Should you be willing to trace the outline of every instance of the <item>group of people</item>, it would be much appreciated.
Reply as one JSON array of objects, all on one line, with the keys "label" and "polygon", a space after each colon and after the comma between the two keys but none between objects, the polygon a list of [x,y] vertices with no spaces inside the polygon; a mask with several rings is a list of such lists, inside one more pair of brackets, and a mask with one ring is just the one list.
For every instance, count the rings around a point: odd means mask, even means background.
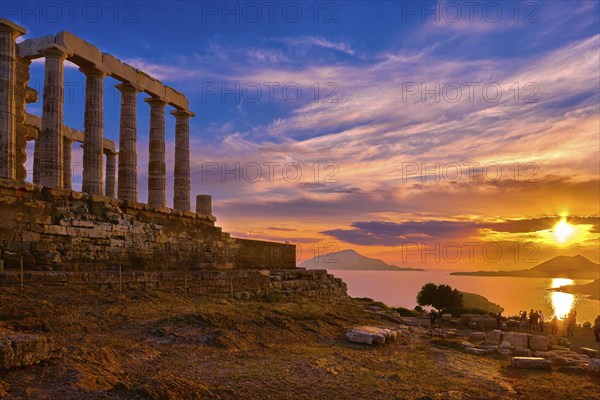
[{"label": "group of people", "polygon": [[519,326],[522,331],[526,330],[537,331],[543,332],[544,326],[544,313],[540,310],[536,311],[531,308],[529,314],[524,310],[519,313],[520,318],[520,322]]},{"label": "group of people", "polygon": [[[563,317],[562,321],[562,325],[564,329],[564,336],[569,337],[574,336],[573,330],[576,325],[577,317],[577,313],[575,310],[571,310],[568,314]],[[556,336],[560,333],[561,320],[555,315],[550,322],[551,328],[551,335]],[[542,316],[539,319],[539,331],[543,331],[543,315],[541,311],[537,313]],[[521,329],[524,330],[523,324],[523,320],[528,318],[521,313]],[[530,322],[533,318],[533,326],[535,327],[536,314],[534,311],[532,319],[530,312]]]},{"label": "group of people", "polygon": [[[522,331],[527,330],[544,332],[544,313],[540,310],[536,311],[532,309],[528,314],[525,310],[519,312],[520,319],[519,327]],[[577,312],[573,309],[562,319],[562,323],[564,330],[564,336],[569,337],[574,336],[573,329],[576,325],[577,317]],[[556,336],[559,334],[561,322],[556,315],[555,315],[550,322],[551,328],[551,335]],[[600,342],[600,315],[595,318],[593,329],[596,342]],[[434,326],[437,318],[437,313],[432,309],[429,314],[431,325]],[[500,312],[496,316],[497,325],[500,330],[502,324],[502,317]]]}]

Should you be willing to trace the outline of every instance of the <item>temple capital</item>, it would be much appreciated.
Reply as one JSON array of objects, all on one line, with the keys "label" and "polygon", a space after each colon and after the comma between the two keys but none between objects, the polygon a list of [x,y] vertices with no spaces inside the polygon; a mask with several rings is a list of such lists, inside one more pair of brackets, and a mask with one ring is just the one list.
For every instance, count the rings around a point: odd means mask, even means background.
[{"label": "temple capital", "polygon": [[169,113],[177,118],[190,118],[195,116],[195,113],[192,112],[188,110],[180,109],[174,109]]},{"label": "temple capital", "polygon": [[159,107],[166,107],[167,103],[168,102],[164,99],[159,97],[149,97],[144,99],[144,102],[148,103],[152,108]]},{"label": "temple capital", "polygon": [[101,69],[93,65],[89,65],[87,66],[83,66],[78,69],[87,77],[98,77],[105,78],[107,75],[107,73]]},{"label": "temple capital", "polygon": [[27,34],[27,30],[23,27],[12,22],[6,19],[2,18],[1,20],[0,18],[0,32],[4,32],[11,33],[15,39],[20,36]]},{"label": "temple capital", "polygon": [[137,94],[140,91],[138,87],[137,87],[131,83],[127,82],[123,82],[123,83],[116,84],[115,87],[116,88],[122,93],[133,93]]}]

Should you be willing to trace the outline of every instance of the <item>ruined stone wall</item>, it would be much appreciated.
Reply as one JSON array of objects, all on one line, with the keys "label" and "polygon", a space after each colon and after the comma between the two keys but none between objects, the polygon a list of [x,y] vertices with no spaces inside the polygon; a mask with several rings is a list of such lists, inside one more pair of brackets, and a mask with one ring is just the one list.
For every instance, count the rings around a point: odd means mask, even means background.
[{"label": "ruined stone wall", "polygon": [[16,268],[22,255],[26,270],[83,271],[100,271],[121,266],[122,270],[153,271],[212,269],[295,269],[295,245],[255,241],[232,238],[214,225],[214,219],[189,212],[176,211],[168,208],[154,208],[144,204],[91,195],[64,189],[53,189],[29,183],[0,179],[0,257],[6,270]]},{"label": "ruined stone wall", "polygon": [[7,285],[18,286],[23,278],[23,286],[35,286],[41,288],[59,285],[67,288],[73,286],[87,286],[100,289],[129,290],[179,290],[189,294],[193,294],[237,298],[247,298],[267,296],[274,294],[290,296],[299,296],[340,298],[347,295],[345,282],[322,270],[307,270],[300,268],[296,269],[268,270],[251,269],[247,270],[207,270],[186,272],[180,271],[147,272],[143,271],[115,272],[24,272],[22,279],[19,271],[0,271],[0,288]]}]

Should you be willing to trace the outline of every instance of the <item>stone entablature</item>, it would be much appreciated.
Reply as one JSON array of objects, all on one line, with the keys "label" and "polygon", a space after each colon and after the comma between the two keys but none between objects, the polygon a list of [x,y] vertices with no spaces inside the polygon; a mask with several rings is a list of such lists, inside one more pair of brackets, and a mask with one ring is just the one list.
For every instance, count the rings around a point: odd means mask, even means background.
[{"label": "stone entablature", "polygon": [[[71,142],[84,143],[84,132],[66,125],[63,125],[62,132],[63,137]],[[42,122],[42,118],[33,114],[27,113],[25,121],[28,126],[34,127],[37,131],[41,131]],[[114,141],[105,138],[103,142],[103,150],[105,153],[113,153],[118,154],[117,147]]]},{"label": "stone entablature", "polygon": [[38,38],[27,39],[17,45],[17,56],[30,60],[43,57],[44,51],[53,48],[59,48],[65,53],[66,59],[80,66],[91,66],[120,81],[129,83],[136,87],[138,91],[144,92],[153,97],[162,99],[168,104],[178,109],[189,110],[189,103],[185,95],[161,82],[157,79],[107,53],[101,52],[97,47],[67,31],[63,31],[55,35],[50,35]]}]

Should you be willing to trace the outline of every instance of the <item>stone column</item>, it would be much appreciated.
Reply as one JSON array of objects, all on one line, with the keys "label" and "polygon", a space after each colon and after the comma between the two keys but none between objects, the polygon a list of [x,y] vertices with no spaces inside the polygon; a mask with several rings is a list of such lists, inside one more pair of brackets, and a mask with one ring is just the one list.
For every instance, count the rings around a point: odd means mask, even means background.
[{"label": "stone column", "polygon": [[16,38],[26,33],[25,29],[5,19],[0,19],[0,177],[12,179],[16,179],[16,109],[15,96],[16,74]]},{"label": "stone column", "polygon": [[212,216],[212,196],[208,195],[197,195],[196,200],[196,212],[198,215],[205,216]]},{"label": "stone column", "polygon": [[165,112],[166,102],[158,98],[148,98],[144,100],[150,105],[151,109],[150,126],[149,149],[148,176],[148,204],[157,207],[164,207],[166,204],[166,176],[165,153]]},{"label": "stone column", "polygon": [[103,80],[106,75],[104,72],[94,67],[83,67],[79,69],[86,75],[86,96],[84,126],[83,177],[82,191],[90,194],[103,195],[104,191],[103,165]]},{"label": "stone column", "polygon": [[116,198],[116,161],[117,153],[110,151],[106,151],[106,179],[105,196],[107,197]]},{"label": "stone column", "polygon": [[119,147],[118,170],[118,198],[122,200],[137,201],[138,197],[137,191],[138,185],[137,144],[136,111],[136,95],[138,91],[134,86],[128,83],[123,83],[116,85],[121,94],[120,128]]},{"label": "stone column", "polygon": [[66,137],[63,137],[63,187],[66,189],[72,189],[72,147],[73,141]]},{"label": "stone column", "polygon": [[39,183],[44,186],[63,187],[63,137],[62,133],[63,125],[64,90],[64,61],[67,55],[62,48],[56,46],[43,51],[45,59],[45,78],[43,98],[42,125],[39,149]]},{"label": "stone column", "polygon": [[34,147],[33,170],[33,182],[36,184],[40,184],[40,177],[41,173],[40,170],[42,150],[41,147],[41,130],[40,132],[35,140]]},{"label": "stone column", "polygon": [[189,120],[194,114],[186,110],[175,110],[170,113],[176,117],[175,144],[174,186],[174,193],[173,208],[177,210],[186,211],[190,211],[190,149],[189,138],[190,134],[189,125]]}]

